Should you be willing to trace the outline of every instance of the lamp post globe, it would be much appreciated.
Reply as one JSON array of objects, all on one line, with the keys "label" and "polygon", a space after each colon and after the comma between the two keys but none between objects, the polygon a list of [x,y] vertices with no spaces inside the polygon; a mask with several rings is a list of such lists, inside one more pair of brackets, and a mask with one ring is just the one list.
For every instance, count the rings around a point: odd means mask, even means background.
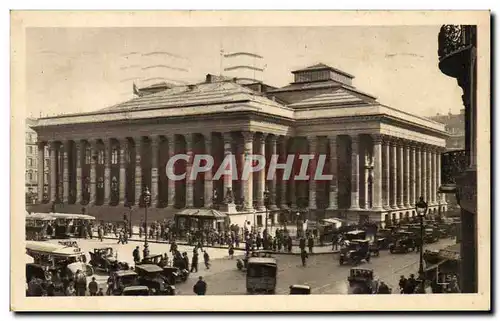
[{"label": "lamp post globe", "polygon": [[423,257],[424,233],[423,235],[424,229],[424,221],[423,221],[426,214],[428,208],[428,204],[424,201],[423,196],[420,196],[419,201],[415,204],[416,208],[416,211],[420,220],[420,249],[419,268],[419,272],[418,272],[421,279],[422,281],[424,276]]}]

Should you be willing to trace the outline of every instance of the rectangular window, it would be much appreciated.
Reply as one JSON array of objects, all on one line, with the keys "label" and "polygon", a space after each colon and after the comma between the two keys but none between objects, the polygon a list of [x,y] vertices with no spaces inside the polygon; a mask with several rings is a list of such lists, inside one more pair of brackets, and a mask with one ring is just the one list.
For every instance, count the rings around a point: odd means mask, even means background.
[{"label": "rectangular window", "polygon": [[28,154],[31,154],[29,155],[33,154],[33,150],[32,146],[29,146],[28,149]]}]

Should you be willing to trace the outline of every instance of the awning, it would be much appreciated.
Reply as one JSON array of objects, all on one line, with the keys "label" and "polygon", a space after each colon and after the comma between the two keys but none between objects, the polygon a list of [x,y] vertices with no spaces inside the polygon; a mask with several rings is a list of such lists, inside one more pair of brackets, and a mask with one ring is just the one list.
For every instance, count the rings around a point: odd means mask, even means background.
[{"label": "awning", "polygon": [[439,263],[433,264],[431,265],[426,267],[424,271],[426,272],[429,271],[433,270],[437,268],[441,265],[447,261],[449,260],[446,259],[444,259],[438,262]]},{"label": "awning", "polygon": [[227,214],[211,209],[185,209],[175,214],[176,217],[180,216],[198,218],[212,219],[220,221],[222,221],[227,218]]},{"label": "awning", "polygon": [[460,249],[461,245],[462,244],[459,243],[452,245],[440,250],[438,255],[440,259],[447,260],[451,260],[460,261],[461,257]]}]

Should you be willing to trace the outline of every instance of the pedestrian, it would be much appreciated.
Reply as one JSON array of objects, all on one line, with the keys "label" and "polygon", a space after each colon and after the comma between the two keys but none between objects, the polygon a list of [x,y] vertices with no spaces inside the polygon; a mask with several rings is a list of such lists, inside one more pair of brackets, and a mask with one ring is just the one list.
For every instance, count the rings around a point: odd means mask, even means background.
[{"label": "pedestrian", "polygon": [[210,267],[209,259],[210,261],[209,255],[205,250],[204,253],[204,261],[206,268],[207,269],[211,268]]},{"label": "pedestrian", "polygon": [[136,247],[133,252],[134,263],[136,264],[140,263],[141,260],[140,255],[140,251],[139,246],[136,246]]},{"label": "pedestrian", "polygon": [[188,252],[183,252],[182,256],[183,260],[183,268],[180,270],[185,270],[189,269],[189,259],[187,253]]},{"label": "pedestrian", "polygon": [[148,244],[145,244],[144,247],[143,252],[143,256],[144,258],[148,257],[150,253]]},{"label": "pedestrian", "polygon": [[98,291],[98,285],[96,281],[95,277],[92,277],[92,281],[88,284],[88,288],[89,290],[90,296],[96,296]]},{"label": "pedestrian", "polygon": [[77,270],[76,274],[75,275],[75,283],[76,295],[79,296],[85,296],[87,287],[87,282],[85,274],[80,270]]},{"label": "pedestrian", "polygon": [[193,287],[193,292],[198,295],[204,295],[206,294],[207,286],[206,282],[204,281],[202,276],[199,276],[199,278],[197,282]]},{"label": "pedestrian", "polygon": [[305,241],[304,237],[300,237],[299,242],[299,247],[301,251],[305,250],[306,244],[306,239]]},{"label": "pedestrian", "polygon": [[139,227],[139,239],[142,239],[143,229],[142,225],[140,226]]},{"label": "pedestrian", "polygon": [[401,275],[400,278],[399,283],[400,293],[404,293],[404,291],[406,284],[407,280],[404,275]]},{"label": "pedestrian", "polygon": [[98,237],[101,242],[103,242],[103,234],[104,232],[102,227],[101,224],[98,228]]},{"label": "pedestrian", "polygon": [[233,259],[234,251],[234,249],[232,244],[230,244],[229,247],[228,251],[229,257],[229,259]]},{"label": "pedestrian", "polygon": [[74,296],[76,295],[76,291],[74,285],[73,281],[72,283],[71,281],[66,288],[65,293],[66,296]]},{"label": "pedestrian", "polygon": [[117,244],[124,244],[124,239],[123,230],[120,230]]},{"label": "pedestrian", "polygon": [[104,296],[103,289],[101,288],[99,288],[99,290],[97,294],[97,296]]},{"label": "pedestrian", "polygon": [[391,292],[389,288],[385,282],[381,281],[379,286],[378,288],[378,292],[376,293],[381,294],[391,294]]},{"label": "pedestrian", "polygon": [[313,237],[310,235],[308,239],[308,243],[309,253],[313,253],[314,241]]},{"label": "pedestrian", "polygon": [[403,292],[406,294],[411,294],[415,293],[417,282],[414,276],[414,274],[412,274],[411,273],[410,278],[407,279]]},{"label": "pedestrian", "polygon": [[108,296],[112,295],[113,289],[113,277],[111,276],[109,276],[107,280],[107,288],[106,295],[108,295]]},{"label": "pedestrian", "polygon": [[123,230],[123,238],[124,244],[128,244],[129,233],[127,229],[125,227]]},{"label": "pedestrian", "polygon": [[308,257],[308,255],[306,251],[304,250],[306,249],[302,249],[301,252],[301,258],[302,264],[305,268],[306,264],[306,260]]},{"label": "pedestrian", "polygon": [[287,248],[289,253],[293,252],[292,251],[292,238],[289,236],[287,240]]},{"label": "pedestrian", "polygon": [[197,274],[198,270],[198,253],[196,250],[193,254],[193,255],[191,263],[191,267],[190,271],[191,273],[196,272]]}]

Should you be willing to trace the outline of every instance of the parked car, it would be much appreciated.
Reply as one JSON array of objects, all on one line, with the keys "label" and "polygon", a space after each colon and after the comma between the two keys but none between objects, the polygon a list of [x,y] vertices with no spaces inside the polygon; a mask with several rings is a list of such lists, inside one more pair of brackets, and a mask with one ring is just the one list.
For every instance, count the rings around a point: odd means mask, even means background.
[{"label": "parked car", "polygon": [[139,285],[138,277],[137,273],[131,270],[118,270],[120,271],[115,271],[111,273],[112,283],[112,295],[123,295],[124,290],[130,288],[128,287],[133,287]]},{"label": "parked car", "polygon": [[138,281],[139,285],[147,286],[151,291],[152,295],[175,295],[175,286],[170,284],[167,279],[163,275],[163,268],[153,264],[142,264],[136,266],[135,270],[138,275]]},{"label": "parked car", "polygon": [[122,293],[123,296],[149,296],[150,294],[150,289],[146,286],[132,286],[125,288]]},{"label": "parked car", "polygon": [[118,261],[116,254],[111,247],[105,247],[101,248],[95,248],[93,252],[89,252],[91,258],[89,263],[95,268],[101,269],[107,272],[121,270],[129,270],[129,264],[126,262]]}]

